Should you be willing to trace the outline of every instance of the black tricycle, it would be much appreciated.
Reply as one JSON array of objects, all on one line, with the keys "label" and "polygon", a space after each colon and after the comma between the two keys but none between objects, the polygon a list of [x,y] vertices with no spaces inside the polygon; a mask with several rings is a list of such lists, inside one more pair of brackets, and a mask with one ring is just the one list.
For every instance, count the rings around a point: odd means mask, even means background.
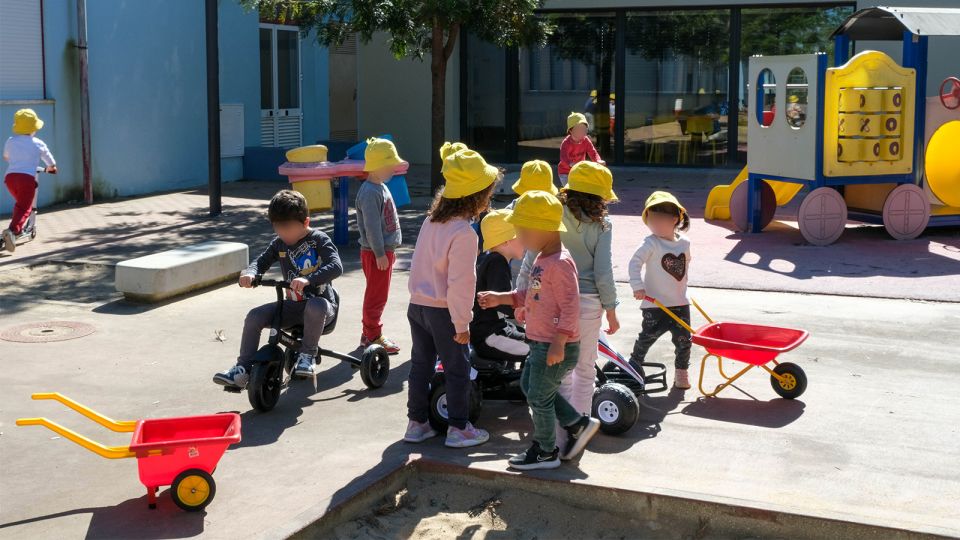
[{"label": "black tricycle", "polygon": [[[253,279],[253,286],[272,286],[276,288],[277,306],[268,343],[259,349],[254,356],[247,389],[249,402],[255,409],[265,412],[272,410],[278,402],[282,392],[289,384],[302,342],[303,326],[299,325],[288,328],[281,328],[282,312],[284,301],[284,290],[290,288],[290,281],[265,279],[259,274]],[[360,371],[361,379],[370,390],[383,386],[388,378],[390,364],[388,352],[380,345],[372,344],[363,350],[359,358],[320,347],[317,358],[327,357],[348,363]],[[333,307],[334,315],[325,324],[322,335],[333,333],[337,323],[339,308],[339,295],[331,283],[321,287],[309,286],[303,289],[304,296],[308,298],[318,296],[326,299]],[[239,393],[242,389],[235,386],[224,386],[225,391]]]}]

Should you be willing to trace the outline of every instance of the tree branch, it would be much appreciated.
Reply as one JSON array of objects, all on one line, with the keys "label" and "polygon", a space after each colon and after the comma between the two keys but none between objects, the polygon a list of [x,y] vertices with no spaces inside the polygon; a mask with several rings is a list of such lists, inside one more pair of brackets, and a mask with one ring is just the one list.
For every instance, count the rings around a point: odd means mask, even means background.
[{"label": "tree branch", "polygon": [[459,24],[453,24],[448,31],[448,35],[446,44],[444,46],[443,53],[445,59],[449,59],[455,47],[459,32],[460,26]]}]

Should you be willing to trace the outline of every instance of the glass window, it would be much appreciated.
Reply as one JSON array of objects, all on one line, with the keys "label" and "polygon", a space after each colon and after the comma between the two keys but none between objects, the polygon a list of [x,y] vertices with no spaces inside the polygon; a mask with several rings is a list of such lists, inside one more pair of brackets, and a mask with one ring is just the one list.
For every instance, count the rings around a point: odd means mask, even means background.
[{"label": "glass window", "polygon": [[627,163],[720,164],[726,155],[728,102],[729,10],[691,10],[687,11],[628,12],[626,21],[625,90],[625,159]]},{"label": "glass window", "polygon": [[747,138],[747,122],[746,97],[755,75],[749,73],[748,58],[753,55],[781,55],[823,52],[829,54],[828,63],[832,65],[834,42],[829,36],[854,10],[853,6],[845,7],[778,7],[741,9],[740,86],[737,96],[740,110],[738,122],[738,159],[746,163],[748,143]]},{"label": "glass window", "polygon": [[465,141],[472,148],[482,153],[488,161],[503,161],[506,141],[505,118],[506,118],[505,95],[506,55],[504,50],[490,43],[481,40],[469,33],[466,38],[467,53],[470,57],[467,63],[466,86],[466,112]]},{"label": "glass window", "polygon": [[768,69],[763,69],[759,74],[756,87],[758,92],[757,99],[758,106],[757,115],[757,121],[763,127],[768,127],[773,123],[776,112],[776,82],[773,73]]},{"label": "glass window", "polygon": [[299,82],[299,56],[298,45],[299,35],[298,31],[282,30],[278,29],[276,38],[277,42],[277,79],[278,109],[300,109]]},{"label": "glass window", "polygon": [[261,109],[273,109],[273,76],[272,53],[272,30],[268,28],[259,28],[260,44],[260,77]]},{"label": "glass window", "polygon": [[615,48],[615,18],[612,13],[583,15],[567,14],[551,14],[547,16],[556,27],[546,46],[521,50],[519,55],[520,95],[517,125],[519,145],[518,154],[519,160],[543,159],[553,164],[558,162],[560,145],[567,132],[566,119],[571,112],[581,112],[587,116],[589,131],[602,158],[612,160],[612,134],[615,120],[612,115],[613,103]]},{"label": "glass window", "polygon": [[797,129],[803,126],[806,120],[808,97],[808,82],[804,71],[799,67],[794,69],[789,73],[786,85],[786,101],[785,116],[788,123],[792,128]]}]

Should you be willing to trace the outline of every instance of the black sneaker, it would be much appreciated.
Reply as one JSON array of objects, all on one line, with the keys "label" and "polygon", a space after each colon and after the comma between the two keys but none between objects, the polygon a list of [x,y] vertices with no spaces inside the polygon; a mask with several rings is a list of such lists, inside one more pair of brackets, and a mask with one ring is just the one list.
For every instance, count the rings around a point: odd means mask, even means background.
[{"label": "black sneaker", "polygon": [[562,460],[571,460],[583,450],[592,437],[596,434],[600,424],[599,420],[583,414],[580,420],[573,424],[564,428],[568,434],[568,439],[561,457]]},{"label": "black sneaker", "polygon": [[546,452],[542,451],[539,443],[535,442],[525,453],[516,455],[508,460],[508,467],[519,470],[548,469],[556,468],[560,466],[559,449],[555,447],[551,452]]}]

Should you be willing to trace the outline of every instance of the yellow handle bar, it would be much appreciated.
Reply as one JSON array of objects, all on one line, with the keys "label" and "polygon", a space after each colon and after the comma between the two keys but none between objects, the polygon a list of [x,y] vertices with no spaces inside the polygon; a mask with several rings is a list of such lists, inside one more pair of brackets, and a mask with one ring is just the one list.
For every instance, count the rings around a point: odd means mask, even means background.
[{"label": "yellow handle bar", "polygon": [[[649,296],[644,297],[653,303],[673,319],[680,325],[692,334],[696,333],[692,327],[680,318],[658,300]],[[694,301],[694,304],[697,308],[705,317],[708,321],[713,322],[703,311]]]},{"label": "yellow handle bar", "polygon": [[84,416],[115,432],[134,432],[136,425],[136,421],[116,421],[110,418],[104,416],[81,404],[59,393],[51,393],[35,393],[30,396],[34,400],[54,400],[63,404]]},{"label": "yellow handle bar", "polygon": [[100,444],[45,418],[22,418],[16,420],[16,426],[26,426],[37,425],[45,427],[57,433],[88,450],[105,458],[112,459],[135,457],[137,455],[127,447],[108,447]]}]

